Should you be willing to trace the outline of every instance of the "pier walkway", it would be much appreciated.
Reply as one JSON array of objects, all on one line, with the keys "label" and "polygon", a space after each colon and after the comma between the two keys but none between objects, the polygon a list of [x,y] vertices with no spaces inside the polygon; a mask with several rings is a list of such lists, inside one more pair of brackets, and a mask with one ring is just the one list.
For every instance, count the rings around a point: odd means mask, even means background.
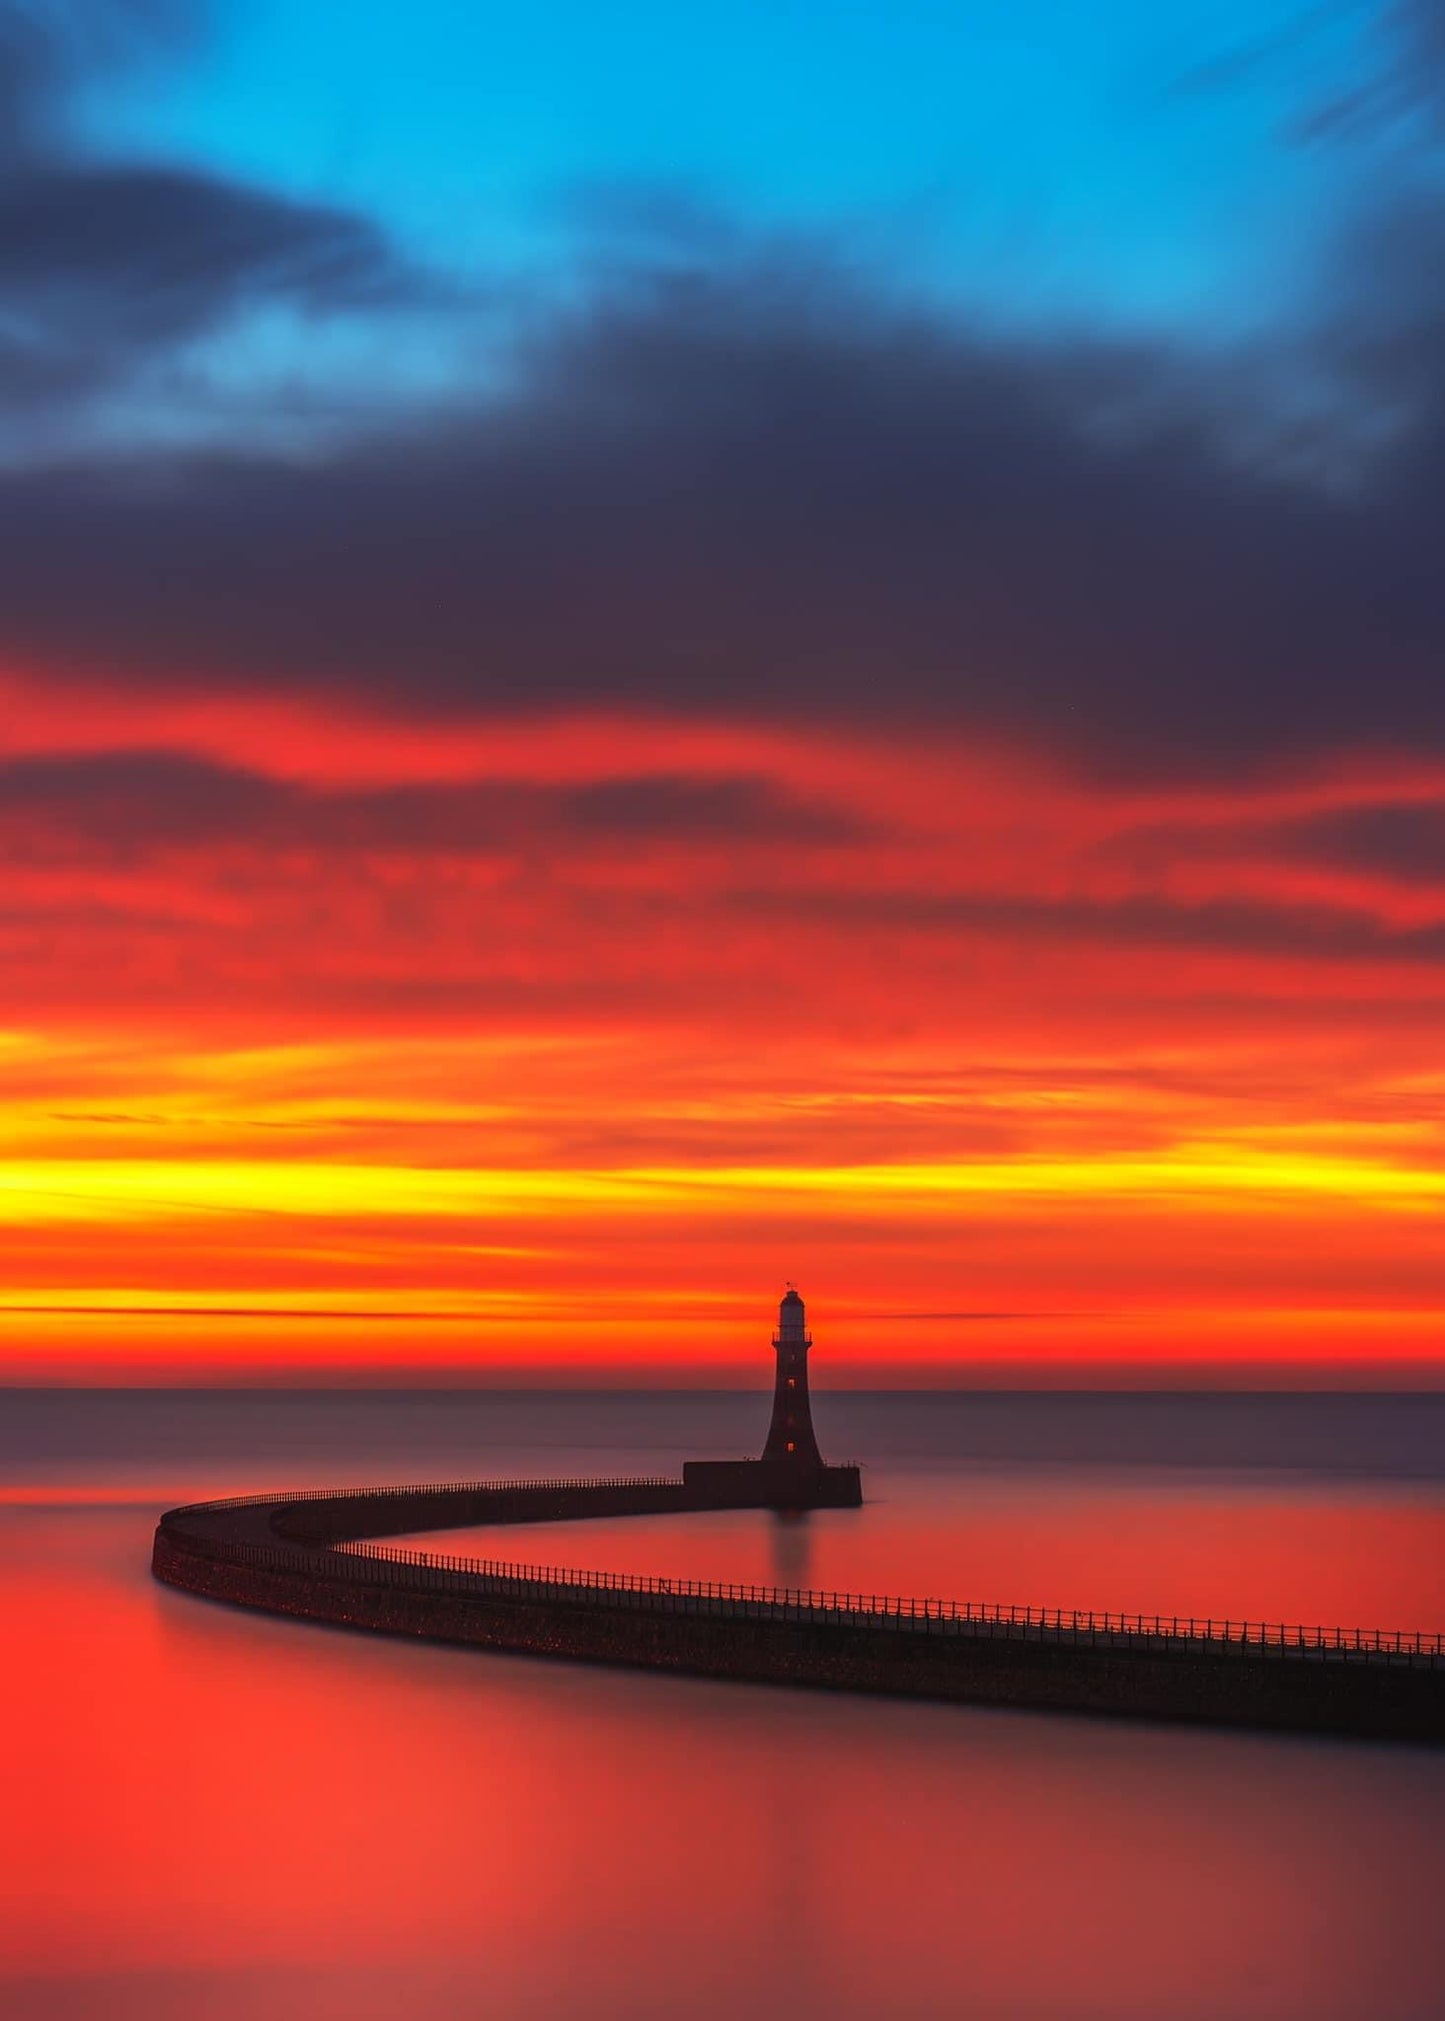
[{"label": "pier walkway", "polygon": [[705,1506],[682,1480],[635,1479],[482,1482],[236,1498],[170,1510],[157,1527],[154,1562],[158,1578],[214,1597],[323,1620],[488,1646],[759,1679],[957,1699],[1430,1740],[1445,1740],[1445,1638],[1442,1634],[783,1589],[752,1584],[639,1576],[439,1553],[377,1540],[439,1528],[689,1511]]}]

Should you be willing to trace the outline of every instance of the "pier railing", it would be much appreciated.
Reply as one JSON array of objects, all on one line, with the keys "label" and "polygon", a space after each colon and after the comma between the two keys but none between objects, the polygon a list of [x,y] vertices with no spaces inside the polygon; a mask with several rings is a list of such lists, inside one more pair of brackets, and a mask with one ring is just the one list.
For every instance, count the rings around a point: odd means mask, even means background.
[{"label": "pier railing", "polygon": [[607,1572],[447,1555],[409,1548],[353,1541],[336,1547],[347,1556],[404,1565],[423,1573],[460,1573],[495,1590],[498,1584],[569,1588],[634,1597],[652,1603],[705,1603],[700,1609],[683,1606],[678,1611],[709,1611],[708,1603],[726,1603],[727,1608],[792,1620],[832,1619],[941,1633],[1013,1632],[1028,1638],[1084,1642],[1144,1638],[1284,1653],[1445,1659],[1445,1634],[1339,1628],[1218,1618],[1069,1609],[868,1594]]},{"label": "pier railing", "polygon": [[[738,1619],[771,1620],[933,1637],[1002,1638],[1126,1650],[1445,1668],[1445,1634],[1345,1628],[1228,1618],[1086,1610],[774,1587],[760,1584],[640,1575],[447,1554],[360,1540],[307,1545],[210,1534],[185,1526],[186,1516],[310,1500],[433,1495],[445,1491],[433,1483],[422,1488],[310,1491],[287,1495],[237,1497],[174,1509],[162,1520],[162,1529],[183,1538],[186,1550],[208,1558],[306,1578],[464,1597],[569,1603]],[[678,1484],[641,1477],[630,1479],[460,1483],[455,1489],[470,1494],[546,1489],[652,1488]]]}]

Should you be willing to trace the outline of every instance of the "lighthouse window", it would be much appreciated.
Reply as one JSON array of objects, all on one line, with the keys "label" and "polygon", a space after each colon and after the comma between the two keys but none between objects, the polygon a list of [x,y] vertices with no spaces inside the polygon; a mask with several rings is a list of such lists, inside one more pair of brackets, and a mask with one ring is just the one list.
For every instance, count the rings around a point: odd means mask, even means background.
[{"label": "lighthouse window", "polygon": [[788,1441],[786,1445],[786,1451],[791,1454],[795,1451],[795,1443],[792,1441]]},{"label": "lighthouse window", "polygon": [[790,1377],[787,1380],[787,1387],[791,1390],[796,1388],[796,1378]]}]

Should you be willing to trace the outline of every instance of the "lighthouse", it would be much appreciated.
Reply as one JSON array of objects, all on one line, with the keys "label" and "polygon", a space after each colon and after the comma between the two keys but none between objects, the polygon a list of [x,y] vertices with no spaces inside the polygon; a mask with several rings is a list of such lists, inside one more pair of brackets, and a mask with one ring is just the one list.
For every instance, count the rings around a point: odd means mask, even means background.
[{"label": "lighthouse", "polygon": [[708,1459],[685,1462],[683,1473],[683,1506],[690,1508],[768,1508],[792,1512],[825,1507],[859,1507],[863,1499],[860,1471],[856,1465],[827,1465],[820,1453],[812,1422],[808,1377],[808,1357],[811,1344],[803,1299],[791,1284],[780,1302],[777,1330],[773,1337],[775,1372],[772,1417],[764,1451],[759,1459]]},{"label": "lighthouse", "polygon": [[811,1339],[807,1331],[804,1301],[796,1289],[790,1285],[780,1303],[778,1327],[772,1343],[777,1358],[771,1425],[762,1457],[765,1462],[783,1463],[795,1470],[822,1468],[823,1463],[812,1424],[807,1367]]}]

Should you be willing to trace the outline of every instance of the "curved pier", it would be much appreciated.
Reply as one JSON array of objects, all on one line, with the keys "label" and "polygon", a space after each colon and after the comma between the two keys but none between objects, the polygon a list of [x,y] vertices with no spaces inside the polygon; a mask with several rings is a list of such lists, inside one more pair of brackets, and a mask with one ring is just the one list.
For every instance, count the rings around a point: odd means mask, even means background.
[{"label": "curved pier", "polygon": [[[1412,1635],[782,1590],[741,1584],[641,1578],[438,1555],[375,1541],[435,1529],[776,1505],[765,1472],[724,1477],[705,1465],[685,1469],[683,1479],[496,1482],[241,1498],[176,1508],[162,1515],[155,1534],[152,1571],[170,1585],[220,1600],[339,1625],[496,1649],[730,1678],[1024,1707],[1433,1742],[1445,1741],[1445,1637]],[[858,1500],[856,1469],[828,1469],[818,1499],[850,1504]]]}]

